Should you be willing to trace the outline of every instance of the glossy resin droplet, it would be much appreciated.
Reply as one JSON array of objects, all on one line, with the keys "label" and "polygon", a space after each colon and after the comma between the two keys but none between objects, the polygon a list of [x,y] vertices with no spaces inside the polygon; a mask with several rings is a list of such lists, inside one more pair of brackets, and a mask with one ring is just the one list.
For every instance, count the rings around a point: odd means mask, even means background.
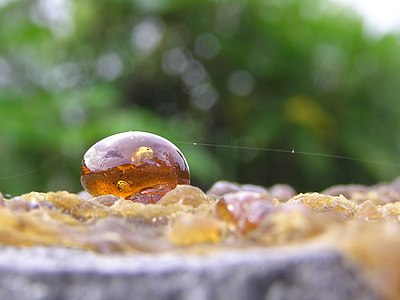
[{"label": "glossy resin droplet", "polygon": [[85,190],[94,196],[112,194],[139,202],[148,203],[155,203],[166,193],[174,188],[179,184],[190,184],[190,176],[188,164],[182,153],[175,145],[164,138],[157,135],[145,132],[135,131],[131,131],[113,135],[101,140],[95,144],[85,153],[82,164],[81,177],[81,183]]}]

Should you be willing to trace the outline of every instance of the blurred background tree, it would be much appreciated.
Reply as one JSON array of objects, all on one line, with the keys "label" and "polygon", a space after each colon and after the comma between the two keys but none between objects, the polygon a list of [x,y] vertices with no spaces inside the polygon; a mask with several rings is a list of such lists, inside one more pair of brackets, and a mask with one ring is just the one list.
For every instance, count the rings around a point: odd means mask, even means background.
[{"label": "blurred background tree", "polygon": [[[354,182],[369,184],[381,180],[390,180],[399,174],[398,156],[400,145],[397,133],[400,128],[400,69],[399,40],[396,35],[372,36],[366,33],[360,18],[326,0],[132,0],[106,1],[46,0],[24,1],[0,0],[0,192],[18,194],[32,191],[67,190],[74,192],[81,190],[79,179],[80,161],[85,151],[97,140],[114,133],[130,130],[143,130],[157,133],[169,139],[182,149],[190,165],[194,184],[206,189],[216,180],[225,179],[268,186],[278,182],[290,183],[299,191],[320,190],[332,184]],[[194,146],[192,142],[225,145],[233,147]],[[325,157],[330,155],[358,158],[358,161]],[[320,156],[290,153],[291,150],[323,154]],[[283,149],[290,152],[265,151],[259,148]]]}]

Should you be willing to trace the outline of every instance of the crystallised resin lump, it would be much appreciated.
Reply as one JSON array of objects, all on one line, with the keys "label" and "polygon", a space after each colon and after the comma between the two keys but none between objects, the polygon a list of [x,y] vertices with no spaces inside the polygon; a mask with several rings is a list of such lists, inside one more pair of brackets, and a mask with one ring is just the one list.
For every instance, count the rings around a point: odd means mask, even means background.
[{"label": "crystallised resin lump", "polygon": [[155,203],[166,193],[174,188],[179,184],[190,184],[189,168],[186,160],[182,153],[173,143],[162,137],[151,133],[136,131],[129,131],[107,137],[94,144],[84,155],[81,170],[81,183],[85,190],[94,196],[111,194],[138,202],[147,203]]}]

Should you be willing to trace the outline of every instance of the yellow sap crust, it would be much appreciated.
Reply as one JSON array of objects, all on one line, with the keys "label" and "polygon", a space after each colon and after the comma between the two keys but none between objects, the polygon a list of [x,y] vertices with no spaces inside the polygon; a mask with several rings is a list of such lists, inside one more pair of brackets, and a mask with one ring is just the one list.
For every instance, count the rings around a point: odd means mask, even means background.
[{"label": "yellow sap crust", "polygon": [[400,202],[389,200],[399,198],[391,196],[383,200],[372,191],[349,193],[342,195],[330,195],[318,193],[310,193],[298,194],[286,201],[276,199],[265,191],[234,190],[218,196],[206,194],[198,188],[187,185],[179,185],[165,195],[155,204],[146,205],[110,195],[87,198],[66,192],[31,193],[8,199],[0,198],[0,245],[23,247],[34,246],[51,246],[75,248],[104,253],[165,252],[176,251],[198,253],[199,248],[203,252],[235,248],[241,251],[249,247],[298,247],[314,245],[334,247],[359,264],[373,283],[390,299],[397,299],[400,295],[397,288],[400,284],[400,223]]}]

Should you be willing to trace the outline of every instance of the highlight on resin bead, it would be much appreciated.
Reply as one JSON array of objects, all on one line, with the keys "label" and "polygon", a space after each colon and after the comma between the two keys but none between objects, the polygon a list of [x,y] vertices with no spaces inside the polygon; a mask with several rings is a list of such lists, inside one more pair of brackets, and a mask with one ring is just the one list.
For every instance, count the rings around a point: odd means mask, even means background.
[{"label": "highlight on resin bead", "polygon": [[113,135],[103,139],[92,146],[84,155],[81,172],[81,183],[85,190],[94,196],[111,194],[143,203],[155,203],[166,193],[174,188],[179,184],[190,184],[190,176],[188,164],[181,151],[172,143],[163,137],[150,133],[138,131],[130,131]]}]

